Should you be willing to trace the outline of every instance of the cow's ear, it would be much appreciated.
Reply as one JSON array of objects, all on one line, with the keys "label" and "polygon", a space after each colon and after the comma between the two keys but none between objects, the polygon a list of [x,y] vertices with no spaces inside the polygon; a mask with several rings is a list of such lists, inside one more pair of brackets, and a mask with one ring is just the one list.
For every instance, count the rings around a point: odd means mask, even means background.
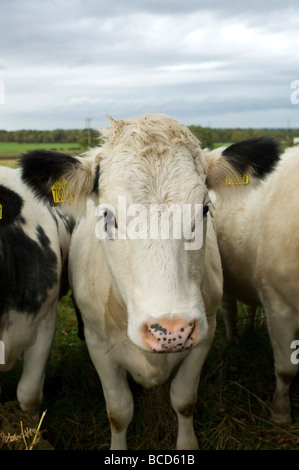
[{"label": "cow's ear", "polygon": [[49,202],[51,205],[60,204],[67,208],[70,212],[74,213],[83,212],[86,204],[86,198],[95,195],[98,191],[99,165],[94,158],[75,157],[60,153],[42,150],[36,150],[23,155],[20,160],[21,175],[23,180],[32,190],[38,198]]},{"label": "cow's ear", "polygon": [[212,151],[204,151],[207,176],[207,187],[221,193],[224,188],[240,188],[246,186],[253,186],[264,178],[273,171],[280,158],[279,145],[275,140],[267,138],[255,138],[242,141],[234,144],[226,148],[219,148]]},{"label": "cow's ear", "polygon": [[21,213],[24,201],[17,193],[3,185],[0,185],[0,230],[4,228],[15,221],[16,219]]}]

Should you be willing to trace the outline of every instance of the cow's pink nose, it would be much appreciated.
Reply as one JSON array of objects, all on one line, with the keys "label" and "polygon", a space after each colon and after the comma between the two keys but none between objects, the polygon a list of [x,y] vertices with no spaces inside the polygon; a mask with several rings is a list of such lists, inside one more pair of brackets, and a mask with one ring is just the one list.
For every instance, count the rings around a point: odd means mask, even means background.
[{"label": "cow's pink nose", "polygon": [[180,319],[163,319],[158,322],[156,321],[144,323],[141,328],[141,334],[144,343],[151,352],[178,352],[192,347],[197,341],[199,334],[199,323],[197,320],[187,321]]}]

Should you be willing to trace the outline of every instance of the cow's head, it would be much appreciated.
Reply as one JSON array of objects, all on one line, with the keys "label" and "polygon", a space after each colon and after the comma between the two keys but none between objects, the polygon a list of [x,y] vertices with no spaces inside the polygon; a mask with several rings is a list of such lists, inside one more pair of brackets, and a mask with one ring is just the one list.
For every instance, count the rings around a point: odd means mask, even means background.
[{"label": "cow's head", "polygon": [[260,158],[259,146],[255,142],[256,152],[252,151],[252,145],[242,146],[221,152],[203,152],[198,141],[188,129],[169,117],[155,115],[133,120],[111,120],[112,126],[102,133],[105,140],[103,146],[92,150],[85,157],[75,157],[43,151],[36,151],[23,156],[21,163],[23,179],[40,197],[52,200],[55,183],[63,178],[67,181],[63,199],[72,199],[65,204],[76,211],[85,207],[87,197],[94,201],[94,221],[90,235],[99,239],[119,301],[128,311],[128,336],[138,346],[147,350],[161,352],[175,352],[190,348],[206,336],[208,328],[205,309],[201,291],[201,283],[204,269],[206,240],[212,227],[208,220],[210,207],[209,189],[233,191],[234,186],[227,183],[240,177],[245,170],[249,178],[253,175],[262,177],[273,166],[278,157],[275,145],[269,141],[262,162]]}]

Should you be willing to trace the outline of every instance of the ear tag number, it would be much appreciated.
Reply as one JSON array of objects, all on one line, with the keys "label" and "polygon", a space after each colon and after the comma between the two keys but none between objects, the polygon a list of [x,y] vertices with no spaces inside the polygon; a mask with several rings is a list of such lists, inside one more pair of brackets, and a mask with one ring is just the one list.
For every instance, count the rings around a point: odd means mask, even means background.
[{"label": "ear tag number", "polygon": [[51,187],[54,203],[58,203],[75,200],[73,195],[69,195],[67,199],[65,199],[65,191],[68,183],[66,179],[63,177],[62,178],[55,182]]},{"label": "ear tag number", "polygon": [[228,177],[227,177],[225,181],[227,185],[244,184],[248,184],[249,180],[249,179],[248,175],[244,174],[243,174],[241,179],[238,179],[234,180]]}]

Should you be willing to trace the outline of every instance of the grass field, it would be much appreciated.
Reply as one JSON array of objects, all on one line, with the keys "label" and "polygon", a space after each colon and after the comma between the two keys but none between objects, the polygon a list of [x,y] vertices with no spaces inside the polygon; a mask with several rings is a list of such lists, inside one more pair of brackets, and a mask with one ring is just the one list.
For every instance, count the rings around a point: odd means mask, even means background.
[{"label": "grass field", "polygon": [[[198,401],[194,416],[195,430],[201,450],[295,450],[299,448],[299,397],[298,376],[292,385],[291,393],[293,424],[285,429],[270,423],[268,404],[274,390],[274,381],[273,358],[265,319],[261,308],[258,313],[254,329],[246,331],[246,313],[241,303],[239,309],[239,340],[237,344],[228,347],[226,340],[223,320],[219,311],[215,338],[203,368],[198,393]],[[56,450],[82,450],[108,449],[110,442],[110,430],[105,408],[105,403],[99,379],[90,359],[85,342],[78,339],[76,318],[70,292],[59,303],[56,335],[48,364],[44,390],[45,396],[41,411],[48,410],[42,425],[43,435]],[[135,401],[135,415],[128,431],[128,449],[159,450],[174,449],[177,429],[176,418],[169,401],[169,383],[151,390],[146,389],[132,382],[131,386]],[[14,369],[1,375],[2,402],[8,403],[16,400],[16,387],[22,365],[19,361]]]},{"label": "grass field", "polygon": [[48,150],[51,150],[65,152],[78,153],[81,151],[80,146],[75,143],[27,143],[5,142],[0,142],[0,159],[13,158],[18,158],[21,154],[30,150],[41,148]]},{"label": "grass field", "polygon": [[[286,430],[269,422],[268,406],[274,387],[273,358],[263,312],[258,313],[254,331],[245,331],[246,315],[245,311],[240,304],[239,313],[239,343],[231,347],[227,346],[223,322],[219,312],[218,325],[214,342],[204,366],[198,393],[198,402],[194,417],[195,430],[202,450],[240,450],[299,449],[299,426],[296,422]],[[49,364],[45,390],[46,396],[44,407],[48,410],[47,420],[44,425],[48,432],[48,437],[55,449],[109,449],[110,431],[105,411],[105,404],[99,380],[91,362],[85,344],[76,338],[76,323],[70,297],[66,296],[60,304],[58,327],[52,354]],[[135,415],[128,432],[128,449],[163,450],[174,449],[177,429],[176,418],[169,401],[169,382],[150,391],[132,382],[131,386],[135,399]],[[299,420],[299,395],[295,388],[299,381],[292,386],[293,418]]]},{"label": "grass field", "polygon": [[[268,404],[274,389],[273,358],[263,312],[259,311],[254,329],[250,331],[245,330],[246,318],[245,311],[240,304],[239,311],[239,344],[228,347],[226,341],[223,321],[219,312],[215,339],[204,366],[198,392],[198,401],[194,416],[194,426],[201,450],[297,450],[299,445],[299,403],[298,380],[292,385],[291,394],[294,423],[287,428],[276,426],[269,421]],[[105,408],[105,403],[99,379],[91,362],[85,343],[77,338],[77,324],[70,293],[59,303],[57,330],[51,355],[48,364],[45,385],[45,398],[41,411],[48,410],[43,423],[43,435],[56,450],[108,450],[110,441],[110,430]],[[131,388],[134,394],[135,410],[134,418],[128,430],[128,449],[147,450],[170,450],[175,448],[177,425],[175,415],[171,408],[169,400],[169,384],[149,390],[131,381]],[[21,371],[21,362],[16,367],[1,378],[2,392],[2,401],[15,400],[15,387]]]},{"label": "grass field", "polygon": [[27,143],[19,144],[15,142],[0,142],[0,165],[5,165],[9,166],[13,168],[17,168],[19,164],[19,159],[22,154],[28,151],[38,149],[43,149],[55,151],[70,154],[78,154],[82,152],[82,148],[78,145],[74,143],[60,143],[56,144],[52,143]]}]

